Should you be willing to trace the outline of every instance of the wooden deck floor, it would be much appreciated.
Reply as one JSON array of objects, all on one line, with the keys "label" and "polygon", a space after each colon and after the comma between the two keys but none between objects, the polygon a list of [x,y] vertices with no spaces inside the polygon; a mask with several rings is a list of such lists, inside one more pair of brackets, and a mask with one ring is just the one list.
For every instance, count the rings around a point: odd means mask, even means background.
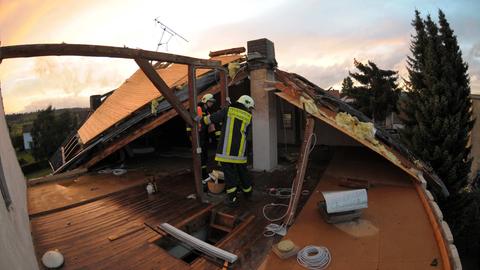
[{"label": "wooden deck floor", "polygon": [[[329,269],[442,269],[442,262],[433,231],[418,195],[408,176],[387,162],[371,152],[358,148],[349,150],[337,151],[314,192],[284,239],[290,239],[301,248],[310,245],[326,246],[331,251],[332,259]],[[323,198],[320,192],[346,189],[338,185],[341,177],[347,177],[368,180],[376,184],[368,190],[368,208],[364,210],[360,220],[336,225],[327,224],[321,217],[316,204]],[[260,269],[305,269],[297,263],[296,257],[281,261],[272,251],[265,260]]]},{"label": "wooden deck floor", "polygon": [[51,211],[56,211],[101,198],[144,183],[151,180],[152,176],[159,177],[187,170],[191,167],[191,161],[186,158],[173,158],[167,159],[163,158],[160,162],[156,161],[147,164],[148,160],[140,159],[142,163],[129,164],[127,174],[116,176],[111,173],[101,174],[103,173],[91,172],[75,177],[57,181],[37,184],[29,187],[27,192],[28,200],[29,215],[32,216],[42,215]]},{"label": "wooden deck floor", "polygon": [[[66,210],[31,219],[33,236],[38,258],[48,249],[57,248],[65,255],[66,261],[64,269],[148,269],[153,265],[160,265],[164,269],[185,269],[179,261],[169,256],[166,252],[154,245],[148,244],[147,240],[157,236],[156,233],[146,228],[111,242],[108,237],[124,231],[133,226],[147,222],[152,224],[166,222],[174,224],[182,219],[199,211],[208,205],[184,198],[195,189],[191,184],[188,190],[175,189],[149,196],[146,193],[143,186],[135,187],[109,197]],[[169,184],[173,187],[176,182],[172,180]],[[189,186],[186,182],[181,186]]]},{"label": "wooden deck floor", "polygon": [[[31,218],[32,231],[37,255],[39,260],[45,251],[57,248],[64,254],[66,262],[62,269],[218,269],[218,266],[201,257],[191,265],[173,257],[161,248],[148,241],[157,237],[157,233],[146,227],[113,241],[108,240],[109,236],[119,234],[144,223],[154,226],[164,222],[175,225],[209,206],[186,198],[188,194],[194,193],[193,177],[190,173],[181,176],[162,179],[159,192],[151,197],[147,195],[143,185],[127,189],[88,203],[60,211],[37,216]],[[265,204],[278,200],[262,192],[269,187],[289,187],[294,174],[294,166],[270,174],[264,173],[254,173],[255,190],[259,191],[259,200],[255,202],[245,202],[240,196],[241,204],[238,209],[229,209],[220,204],[215,209],[235,215],[240,215],[247,212],[256,216],[244,230],[224,244],[223,248],[239,255],[239,260],[234,264],[234,269],[256,269],[268,253],[275,239],[263,237],[263,229],[268,222],[262,216],[261,209]],[[312,166],[307,173],[305,188],[313,190],[319,178],[310,177],[320,175],[325,166]],[[303,197],[300,204],[304,204],[308,197]],[[281,214],[281,208],[271,214]]]}]

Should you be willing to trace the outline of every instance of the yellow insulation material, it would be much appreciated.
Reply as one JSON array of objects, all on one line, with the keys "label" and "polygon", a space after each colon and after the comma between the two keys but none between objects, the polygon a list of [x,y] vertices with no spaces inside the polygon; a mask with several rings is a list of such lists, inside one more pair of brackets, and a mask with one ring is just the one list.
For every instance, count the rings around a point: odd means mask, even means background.
[{"label": "yellow insulation material", "polygon": [[309,113],[313,115],[313,114],[317,114],[319,112],[318,108],[313,99],[307,97],[301,96],[300,95],[300,100],[301,104],[305,107],[305,110]]},{"label": "yellow insulation material", "polygon": [[233,79],[240,68],[240,63],[236,62],[232,62],[228,64],[228,70],[229,76],[232,80]]},{"label": "yellow insulation material", "polygon": [[363,122],[359,121],[357,117],[351,116],[349,113],[341,112],[336,115],[335,120],[338,125],[348,130],[352,133],[358,138],[370,142],[376,149],[390,160],[394,162],[399,162],[398,158],[392,153],[386,149],[384,145],[380,144],[378,140],[375,137],[375,128],[373,123],[367,122]]},{"label": "yellow insulation material", "polygon": [[359,121],[357,117],[351,116],[349,113],[341,112],[336,115],[335,120],[338,125],[347,129],[353,133],[357,137],[368,141],[375,145],[378,145],[379,141],[375,139],[375,129],[372,123],[368,122],[363,122]]}]

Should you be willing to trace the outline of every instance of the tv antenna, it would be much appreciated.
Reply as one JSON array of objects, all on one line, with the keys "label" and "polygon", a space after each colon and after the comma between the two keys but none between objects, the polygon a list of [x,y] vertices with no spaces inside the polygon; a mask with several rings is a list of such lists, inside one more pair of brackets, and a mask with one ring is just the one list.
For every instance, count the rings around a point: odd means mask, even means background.
[{"label": "tv antenna", "polygon": [[159,20],[159,17],[158,17],[154,19],[155,23],[155,25],[159,25],[162,30],[161,36],[157,45],[157,47],[156,51],[158,51],[159,50],[161,46],[165,46],[166,51],[168,51],[168,44],[173,37],[178,37],[185,41],[185,42],[189,42],[188,40],[181,35],[174,31],[174,30],[167,26]]}]

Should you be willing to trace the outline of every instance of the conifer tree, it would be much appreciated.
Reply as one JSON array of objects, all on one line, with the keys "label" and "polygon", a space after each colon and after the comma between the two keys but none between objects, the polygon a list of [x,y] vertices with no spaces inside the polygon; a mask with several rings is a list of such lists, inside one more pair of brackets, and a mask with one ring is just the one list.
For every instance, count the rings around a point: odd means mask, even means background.
[{"label": "conifer tree", "polygon": [[[368,60],[368,64],[363,64],[355,60],[354,61],[355,66],[360,72],[353,73],[349,72],[349,77],[345,78],[342,87],[342,96],[347,96],[353,99],[352,106],[359,110],[377,122],[384,121],[387,115],[395,111],[400,92],[397,82],[398,77],[397,72],[390,70],[382,70],[374,63]],[[351,78],[358,82],[359,86],[353,86],[353,82]]]},{"label": "conifer tree", "polygon": [[342,82],[342,86],[341,91],[343,92],[347,92],[352,90],[354,86],[353,83],[352,78],[351,80],[350,76],[346,76]]},{"label": "conifer tree", "polygon": [[412,55],[407,60],[409,79],[407,83],[408,95],[401,107],[405,117],[404,121],[405,129],[401,132],[402,138],[411,151],[423,160],[429,163],[446,185],[450,194],[448,199],[440,202],[446,220],[452,229],[457,244],[460,248],[465,247],[469,237],[475,237],[472,233],[478,222],[478,207],[473,200],[474,196],[466,191],[471,164],[469,140],[469,135],[473,125],[472,116],[470,110],[471,106],[468,67],[462,59],[461,53],[457,40],[442,11],[439,11],[439,28],[429,15],[425,21],[421,19],[420,14],[417,10],[412,25],[417,33],[412,38],[410,50]]}]

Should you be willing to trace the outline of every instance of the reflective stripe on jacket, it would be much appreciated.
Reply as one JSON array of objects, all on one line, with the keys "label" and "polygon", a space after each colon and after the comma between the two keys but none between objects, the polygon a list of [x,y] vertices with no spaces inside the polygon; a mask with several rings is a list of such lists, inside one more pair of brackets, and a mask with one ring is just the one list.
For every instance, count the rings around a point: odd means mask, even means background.
[{"label": "reflective stripe on jacket", "polygon": [[233,104],[209,116],[203,118],[206,125],[213,123],[223,123],[215,160],[220,162],[235,163],[247,163],[246,150],[246,143],[252,116],[242,104],[234,103]]}]

